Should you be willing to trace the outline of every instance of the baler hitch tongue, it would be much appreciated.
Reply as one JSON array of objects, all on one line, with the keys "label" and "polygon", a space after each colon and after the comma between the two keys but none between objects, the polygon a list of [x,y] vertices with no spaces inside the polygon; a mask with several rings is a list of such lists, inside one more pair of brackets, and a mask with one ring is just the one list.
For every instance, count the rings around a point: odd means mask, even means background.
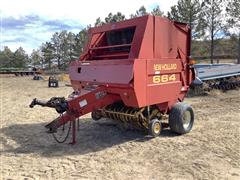
[{"label": "baler hitch tongue", "polygon": [[31,108],[32,108],[36,105],[39,105],[45,107],[55,108],[57,112],[61,114],[65,112],[67,110],[68,106],[68,104],[64,97],[55,97],[51,98],[51,99],[47,101],[39,100],[35,98],[34,98],[29,106]]}]

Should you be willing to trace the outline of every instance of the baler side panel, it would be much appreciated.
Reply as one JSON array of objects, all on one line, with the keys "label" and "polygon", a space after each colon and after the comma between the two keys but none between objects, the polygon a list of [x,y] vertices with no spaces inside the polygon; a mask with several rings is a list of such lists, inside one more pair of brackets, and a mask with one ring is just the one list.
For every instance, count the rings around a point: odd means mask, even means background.
[{"label": "baler side panel", "polygon": [[[142,40],[140,49],[139,54],[137,58],[142,59],[148,58],[151,59],[153,58],[154,44],[154,18],[153,16],[149,16],[148,20],[144,29],[145,29],[143,33],[142,34]],[[143,28],[142,26],[141,28]]]},{"label": "baler side panel", "polygon": [[146,59],[136,59],[134,63],[134,69],[133,67],[134,77],[134,89],[137,101],[138,108],[139,107],[143,107],[147,105],[146,98],[147,93],[146,90],[146,85],[147,81],[146,76],[146,66],[147,62]]},{"label": "baler side panel", "polygon": [[181,79],[181,73],[182,67],[181,63],[179,59],[160,59],[158,60],[148,60],[147,63],[147,84],[146,82],[147,90],[147,104],[158,104],[170,101],[177,100],[181,91],[182,84]]},{"label": "baler side panel", "polygon": [[133,62],[131,61],[125,60],[127,61],[122,61],[112,60],[114,61],[109,61],[105,64],[104,61],[100,62],[96,62],[92,61],[87,63],[78,62],[73,64],[74,65],[70,65],[69,70],[70,79],[73,81],[92,82],[103,83],[124,84],[129,84],[133,77]]},{"label": "baler side panel", "polygon": [[176,58],[177,56],[177,44],[176,27],[175,29],[172,22],[171,22],[167,19],[156,17],[155,18],[155,41],[154,39],[155,49],[154,53],[155,58]]},{"label": "baler side panel", "polygon": [[132,83],[130,86],[126,87],[119,88],[121,87],[117,86],[119,87],[111,87],[107,88],[107,92],[109,92],[111,94],[118,94],[120,95],[121,99],[124,103],[127,106],[132,107],[136,107],[136,108],[138,107],[138,103],[135,92],[132,86]]},{"label": "baler side panel", "polygon": [[[177,41],[176,42],[178,51],[178,55],[182,62],[183,66],[183,72],[186,84],[183,85],[188,86],[191,84],[191,83],[194,77],[194,72],[191,68],[190,70],[189,64],[190,58],[189,60],[190,52],[190,47],[191,35],[189,27],[186,24],[175,22],[174,21],[175,29],[177,29],[176,35],[177,39]],[[185,88],[187,88],[186,86]]]}]

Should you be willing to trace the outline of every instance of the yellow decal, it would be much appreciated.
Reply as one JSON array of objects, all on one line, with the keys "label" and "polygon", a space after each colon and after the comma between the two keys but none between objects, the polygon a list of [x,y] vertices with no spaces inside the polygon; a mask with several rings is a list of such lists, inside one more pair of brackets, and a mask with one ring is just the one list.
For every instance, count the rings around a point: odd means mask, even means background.
[{"label": "yellow decal", "polygon": [[177,68],[177,64],[154,64],[154,70],[157,71],[166,70],[164,71],[169,70],[176,70]]},{"label": "yellow decal", "polygon": [[153,83],[157,84],[162,83],[166,83],[170,81],[176,81],[176,74],[169,74],[171,75],[165,74],[167,75],[157,75],[153,76]]}]

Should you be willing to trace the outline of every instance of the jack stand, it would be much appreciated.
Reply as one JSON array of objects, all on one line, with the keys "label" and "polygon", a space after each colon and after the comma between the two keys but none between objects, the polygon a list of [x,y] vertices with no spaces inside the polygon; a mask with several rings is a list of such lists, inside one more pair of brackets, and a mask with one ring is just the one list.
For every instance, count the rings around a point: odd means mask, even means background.
[{"label": "jack stand", "polygon": [[71,142],[68,144],[74,145],[76,142],[76,123],[75,125],[76,121],[75,123],[76,120],[73,120],[72,123],[72,142]]},{"label": "jack stand", "polygon": [[77,122],[77,129],[79,132],[80,127],[79,129],[80,125],[79,123],[80,119],[78,117]]}]

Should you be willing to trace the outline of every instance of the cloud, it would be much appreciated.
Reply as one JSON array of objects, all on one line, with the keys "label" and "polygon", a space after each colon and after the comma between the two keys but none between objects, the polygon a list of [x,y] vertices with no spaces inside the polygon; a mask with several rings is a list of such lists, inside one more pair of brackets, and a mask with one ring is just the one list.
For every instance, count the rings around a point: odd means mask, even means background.
[{"label": "cloud", "polygon": [[9,40],[4,40],[3,43],[10,43],[19,42],[17,41],[21,42],[25,42],[28,40],[26,38],[22,37],[16,37],[18,38],[7,39]]},{"label": "cloud", "polygon": [[60,21],[62,20],[46,19],[41,17],[37,15],[28,15],[26,16],[21,16],[20,18],[12,17],[4,17],[0,20],[2,20],[2,27],[1,27],[3,31],[1,41],[2,47],[7,46],[14,50],[17,48],[15,44],[21,45],[25,50],[25,47],[28,47],[28,49],[35,48],[35,49],[40,46],[40,45],[46,41],[49,41],[53,33],[57,31],[67,30],[69,31],[76,32],[80,31],[83,27],[78,23],[74,21],[64,19],[66,20]]},{"label": "cloud", "polygon": [[41,27],[45,27],[45,30],[69,30],[77,28],[82,28],[82,26],[76,22],[75,22],[71,20],[63,20],[53,19],[51,20],[45,19],[37,15],[28,15],[19,18],[11,17],[3,17],[2,20],[2,27],[4,31],[20,29],[35,28]]},{"label": "cloud", "polygon": [[34,22],[39,20],[39,17],[37,16],[31,15],[27,15],[29,16],[22,17],[21,19],[17,19],[13,17],[3,17],[2,20],[2,25],[4,29],[4,30],[15,29],[24,29],[26,25]]},{"label": "cloud", "polygon": [[59,31],[60,30],[72,30],[78,28],[79,30],[83,28],[82,25],[81,25],[76,22],[72,23],[74,22],[70,20],[65,20],[65,22],[60,20],[47,20],[49,21],[44,21],[43,24],[43,26],[48,27],[49,30]]}]

